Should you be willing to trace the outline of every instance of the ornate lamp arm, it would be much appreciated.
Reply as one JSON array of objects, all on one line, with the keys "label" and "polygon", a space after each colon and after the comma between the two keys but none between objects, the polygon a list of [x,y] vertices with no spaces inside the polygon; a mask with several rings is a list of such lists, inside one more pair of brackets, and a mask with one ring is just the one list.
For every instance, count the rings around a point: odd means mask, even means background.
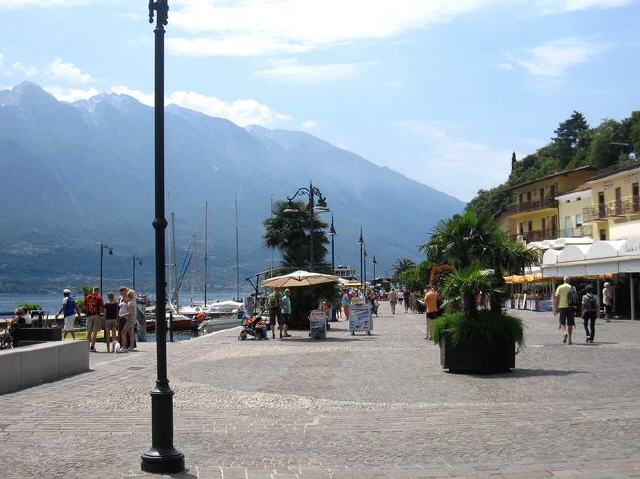
[{"label": "ornate lamp arm", "polygon": [[157,11],[157,26],[166,26],[168,23],[168,10],[169,12],[168,0],[149,0],[149,23],[153,23],[154,19],[154,11]]}]

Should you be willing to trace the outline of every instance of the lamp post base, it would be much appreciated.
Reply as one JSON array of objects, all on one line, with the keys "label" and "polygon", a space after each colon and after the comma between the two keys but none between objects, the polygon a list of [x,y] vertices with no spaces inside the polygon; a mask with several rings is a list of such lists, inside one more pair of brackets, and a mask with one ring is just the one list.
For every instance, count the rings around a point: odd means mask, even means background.
[{"label": "lamp post base", "polygon": [[185,462],[184,455],[179,451],[174,448],[166,449],[158,449],[152,448],[142,454],[141,459],[141,467],[142,471],[152,473],[177,473],[183,471],[185,467]]},{"label": "lamp post base", "polygon": [[183,471],[185,467],[185,461],[183,453],[174,448],[173,443],[173,408],[172,399],[174,394],[167,382],[158,384],[150,393],[152,402],[152,443],[151,448],[141,455],[141,468],[143,472],[158,473],[175,473]]}]

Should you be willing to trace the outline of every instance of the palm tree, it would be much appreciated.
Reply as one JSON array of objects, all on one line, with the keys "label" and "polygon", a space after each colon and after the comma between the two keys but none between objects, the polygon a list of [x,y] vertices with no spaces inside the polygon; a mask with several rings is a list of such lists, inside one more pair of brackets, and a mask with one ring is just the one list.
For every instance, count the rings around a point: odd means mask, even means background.
[{"label": "palm tree", "polygon": [[392,266],[393,270],[393,274],[392,279],[394,283],[398,283],[400,279],[400,275],[405,271],[412,269],[416,267],[416,263],[412,260],[408,258],[399,258]]},{"label": "palm tree", "polygon": [[450,264],[457,269],[467,268],[473,265],[477,265],[489,269],[493,269],[496,274],[505,271],[513,273],[522,273],[525,267],[538,262],[538,257],[535,251],[528,249],[520,243],[512,241],[499,228],[490,215],[486,214],[477,214],[474,210],[469,210],[464,213],[442,221],[432,229],[430,240],[419,246],[419,250],[426,253],[429,260],[435,263],[444,264]]},{"label": "palm tree", "polygon": [[[536,252],[525,247],[522,243],[511,241],[505,233],[501,231],[490,215],[486,214],[477,214],[474,210],[469,210],[464,213],[442,221],[433,229],[429,240],[423,244],[419,246],[419,250],[426,253],[429,260],[436,263],[450,264],[457,270],[483,269],[491,271],[496,290],[504,285],[503,273],[507,272],[522,274],[525,267],[536,264],[539,260]],[[492,298],[492,309],[496,313],[500,311],[502,301],[499,294]]]}]

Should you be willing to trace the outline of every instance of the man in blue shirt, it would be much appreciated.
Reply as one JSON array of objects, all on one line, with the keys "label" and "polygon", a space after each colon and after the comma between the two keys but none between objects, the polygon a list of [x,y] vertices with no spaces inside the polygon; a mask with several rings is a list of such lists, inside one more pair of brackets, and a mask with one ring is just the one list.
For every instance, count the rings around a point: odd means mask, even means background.
[{"label": "man in blue shirt", "polygon": [[70,333],[73,340],[75,340],[75,327],[74,322],[76,318],[80,320],[80,313],[77,307],[75,300],[71,294],[71,290],[67,289],[63,289],[63,303],[57,315],[56,313],[55,319],[57,320],[59,315],[63,313],[64,320],[63,335],[63,339],[66,339],[68,333]]}]

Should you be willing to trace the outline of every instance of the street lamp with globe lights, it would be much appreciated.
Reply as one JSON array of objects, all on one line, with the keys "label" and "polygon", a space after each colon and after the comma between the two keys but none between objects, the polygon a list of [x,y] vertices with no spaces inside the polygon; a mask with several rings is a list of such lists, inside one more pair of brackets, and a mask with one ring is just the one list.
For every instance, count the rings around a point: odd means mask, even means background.
[{"label": "street lamp with globe lights", "polygon": [[[299,196],[308,196],[309,226],[310,250],[309,258],[310,266],[309,271],[313,273],[314,267],[314,213],[322,213],[330,211],[327,205],[326,198],[317,187],[313,186],[311,181],[308,188],[304,187],[298,189],[291,197],[287,196],[288,206],[282,211],[285,213],[300,213],[300,210],[294,205],[293,200]],[[317,196],[317,205],[315,201]]]}]

